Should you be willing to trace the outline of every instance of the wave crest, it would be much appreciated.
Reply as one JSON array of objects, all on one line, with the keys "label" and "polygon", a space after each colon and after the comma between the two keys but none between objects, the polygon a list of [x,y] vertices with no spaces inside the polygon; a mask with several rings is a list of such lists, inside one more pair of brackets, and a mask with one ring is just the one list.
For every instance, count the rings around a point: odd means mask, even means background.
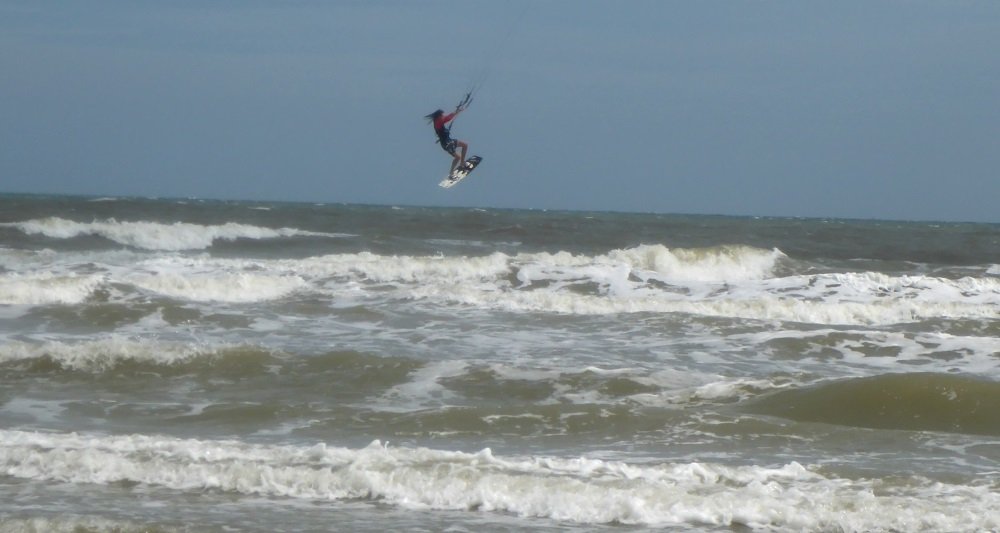
[{"label": "wave crest", "polygon": [[100,286],[104,283],[104,277],[100,275],[59,274],[50,272],[33,272],[24,274],[12,273],[0,276],[0,305],[24,305],[77,304],[83,302]]},{"label": "wave crest", "polygon": [[70,239],[83,235],[93,235],[102,237],[126,246],[149,250],[174,251],[210,248],[216,240],[254,239],[255,240],[302,236],[341,237],[345,235],[312,232],[290,228],[274,229],[230,222],[219,225],[206,225],[178,222],[170,224],[141,221],[119,221],[112,219],[83,223],[56,217],[50,217],[21,222],[1,224],[7,227],[14,227],[29,235],[41,235],[56,239]]},{"label": "wave crest", "polygon": [[778,261],[787,256],[778,249],[767,250],[739,245],[733,245],[688,249],[670,249],[661,245],[644,245],[633,248],[613,251],[606,256],[611,259],[623,261],[634,269],[650,271],[674,281],[692,282],[729,282],[745,280],[760,280],[771,276]]},{"label": "wave crest", "polygon": [[377,441],[364,448],[255,445],[234,441],[207,441],[143,435],[97,436],[0,430],[0,474],[18,478],[98,484],[133,482],[196,493],[208,489],[249,495],[327,501],[366,499],[406,508],[493,511],[581,524],[611,524],[703,526],[791,530],[913,530],[938,531],[992,530],[1000,526],[1000,497],[988,486],[952,485],[913,476],[891,492],[876,490],[877,481],[836,478],[794,462],[774,467],[689,463],[636,464],[585,458],[567,459],[555,457],[501,458],[486,449],[473,453],[414,448],[391,448]]},{"label": "wave crest", "polygon": [[251,360],[269,356],[270,352],[257,348],[228,345],[206,345],[149,340],[137,340],[116,336],[99,340],[75,342],[50,341],[42,342],[13,341],[0,345],[0,365],[23,364],[53,366],[64,370],[93,373],[99,373],[128,364],[160,367],[181,366],[202,361],[215,361],[231,356],[246,364]]}]

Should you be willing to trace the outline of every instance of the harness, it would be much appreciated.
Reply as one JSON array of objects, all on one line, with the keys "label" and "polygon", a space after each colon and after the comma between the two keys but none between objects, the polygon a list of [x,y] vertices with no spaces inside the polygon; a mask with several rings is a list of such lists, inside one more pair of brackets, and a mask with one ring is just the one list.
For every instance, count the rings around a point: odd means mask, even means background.
[{"label": "harness", "polygon": [[450,126],[443,124],[434,128],[437,135],[439,143],[443,146],[447,144],[451,140],[450,133]]}]

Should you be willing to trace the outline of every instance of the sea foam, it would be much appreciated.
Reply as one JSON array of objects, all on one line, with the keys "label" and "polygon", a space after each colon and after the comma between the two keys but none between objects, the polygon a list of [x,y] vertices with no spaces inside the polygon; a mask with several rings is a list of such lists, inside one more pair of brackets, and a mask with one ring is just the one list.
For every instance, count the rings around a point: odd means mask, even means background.
[{"label": "sea foam", "polygon": [[598,459],[545,457],[505,458],[494,456],[488,448],[476,453],[410,448],[390,448],[377,441],[360,450],[319,445],[309,447],[253,445],[235,441],[210,441],[141,435],[96,436],[0,430],[0,475],[73,484],[139,483],[181,491],[219,490],[244,495],[331,501],[371,499],[406,508],[493,511],[580,524],[618,524],[735,527],[787,530],[823,530],[974,531],[1000,528],[1000,496],[986,484],[960,486],[913,477],[892,486],[877,486],[872,480],[839,478],[793,462],[780,466],[729,466],[707,463],[632,464]]},{"label": "sea foam", "polygon": [[44,272],[12,273],[0,275],[0,305],[36,305],[59,304],[79,304],[88,298],[94,290],[104,282],[104,277],[100,275],[91,275],[61,274]]},{"label": "sea foam", "polygon": [[119,221],[112,219],[83,223],[56,217],[49,217],[21,222],[0,224],[0,226],[14,227],[29,235],[39,234],[56,239],[69,239],[83,235],[96,235],[127,246],[149,250],[177,251],[209,248],[217,240],[256,239],[268,239],[299,236],[341,237],[345,235],[313,232],[289,228],[274,229],[230,222],[219,225],[206,225],[177,222],[170,224],[142,221]]},{"label": "sea foam", "polygon": [[278,299],[289,294],[307,284],[302,278],[295,276],[275,276],[241,272],[229,273],[199,274],[162,273],[158,274],[136,274],[128,276],[127,280],[136,287],[170,297],[189,301],[208,302],[248,303]]},{"label": "sea foam", "polygon": [[119,336],[110,336],[102,339],[75,342],[67,341],[46,341],[38,342],[10,341],[0,345],[0,364],[23,361],[31,361],[46,358],[68,370],[91,372],[103,372],[124,362],[132,362],[162,365],[175,365],[206,357],[217,357],[233,346],[227,345],[207,345],[126,338]]},{"label": "sea foam", "polygon": [[633,248],[613,251],[600,259],[625,262],[632,270],[653,272],[667,279],[676,282],[694,281],[703,282],[730,282],[744,280],[758,280],[772,276],[777,262],[787,256],[778,249],[766,250],[745,246],[721,246],[708,248],[686,249],[670,249],[661,245],[644,245]]},{"label": "sea foam", "polygon": [[[123,285],[181,300],[235,304],[262,302],[305,294],[321,295],[338,305],[387,298],[446,306],[456,305],[516,312],[597,315],[627,313],[676,313],[755,320],[772,320],[830,325],[887,325],[935,319],[997,319],[1000,315],[1000,278],[993,276],[950,278],[921,275],[896,276],[877,272],[847,272],[787,275],[778,268],[785,256],[781,251],[729,245],[702,249],[669,249],[660,245],[646,245],[594,255],[548,252],[509,254],[498,252],[481,256],[383,255],[367,252],[336,254],[296,259],[242,259],[157,253],[146,259],[109,257],[106,265],[98,256],[77,259],[86,263],[44,265],[35,261],[34,270],[0,276],[0,304],[81,303],[101,285],[118,289]],[[74,275],[76,269],[102,273]],[[13,260],[11,266],[24,267]]]},{"label": "sea foam", "polygon": [[140,522],[111,520],[95,516],[83,516],[68,514],[62,514],[58,517],[42,518],[30,518],[0,517],[0,532],[5,533],[77,533],[95,531],[110,531],[123,533],[137,532],[161,531],[165,533],[189,531],[188,529],[161,525],[152,526]]}]

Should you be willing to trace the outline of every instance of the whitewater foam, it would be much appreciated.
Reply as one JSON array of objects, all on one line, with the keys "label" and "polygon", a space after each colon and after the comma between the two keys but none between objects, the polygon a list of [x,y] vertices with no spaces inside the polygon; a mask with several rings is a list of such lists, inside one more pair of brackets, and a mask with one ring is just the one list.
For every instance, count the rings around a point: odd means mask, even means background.
[{"label": "whitewater foam", "polygon": [[[685,250],[646,245],[595,256],[547,252],[511,255],[498,252],[483,256],[388,256],[367,252],[327,255],[300,259],[260,260],[161,255],[145,259],[113,255],[77,258],[88,263],[45,265],[43,255],[32,261],[35,270],[0,276],[0,304],[80,303],[99,286],[131,285],[140,290],[192,302],[252,303],[280,299],[299,293],[323,294],[340,307],[353,305],[359,300],[389,298],[449,306],[458,305],[494,310],[589,315],[629,313],[676,313],[755,320],[796,322],[831,325],[891,325],[933,319],[995,319],[1000,317],[1000,277],[964,277],[956,279],[917,275],[895,276],[872,272],[776,276],[776,264],[785,256],[780,251],[735,246]],[[98,273],[77,276],[75,267]]]},{"label": "whitewater foam", "polygon": [[874,369],[878,373],[908,371],[915,367],[942,372],[960,372],[984,376],[997,376],[996,354],[1000,353],[1000,338],[988,336],[956,335],[934,332],[910,332],[876,331],[865,329],[838,329],[825,328],[799,331],[787,330],[762,332],[730,336],[730,340],[742,344],[762,347],[771,361],[789,357],[773,351],[770,345],[782,346],[795,341],[795,360],[798,367],[803,359],[816,358],[827,374],[830,369],[823,361],[833,352],[841,363],[836,366],[838,373],[847,376],[869,375]]},{"label": "whitewater foam", "polygon": [[29,235],[39,234],[56,239],[69,239],[82,235],[96,235],[124,245],[147,250],[177,251],[209,248],[217,240],[253,239],[257,240],[299,236],[342,237],[347,235],[313,232],[289,228],[274,229],[230,222],[219,225],[205,225],[177,222],[170,224],[141,221],[119,221],[112,219],[83,223],[56,217],[49,217],[30,221],[0,224],[4,227],[14,227]]},{"label": "whitewater foam", "polygon": [[784,255],[778,250],[762,250],[743,247],[671,251],[661,246],[643,246],[596,256],[575,255],[564,252],[508,255],[499,252],[477,257],[423,256],[384,256],[368,253],[331,255],[301,260],[261,261],[251,265],[213,262],[212,271],[244,269],[302,276],[314,291],[317,287],[334,297],[355,296],[371,284],[391,284],[398,295],[408,299],[433,301],[520,312],[543,312],[573,314],[677,313],[826,324],[870,325],[903,323],[934,318],[996,318],[1000,312],[1000,280],[967,277],[956,280],[926,276],[893,276],[868,272],[774,277],[775,265]]},{"label": "whitewater foam", "polygon": [[412,284],[400,287],[411,299],[439,301],[520,312],[548,312],[572,314],[676,313],[827,324],[875,325],[904,323],[933,318],[997,318],[1000,307],[1000,280],[967,277],[955,280],[925,276],[890,276],[878,273],[846,273],[773,277],[777,261],[785,256],[778,250],[769,251],[742,247],[722,247],[715,249],[671,251],[661,246],[644,246],[597,256],[573,255],[565,252],[507,255],[498,252],[486,257],[387,257],[368,254],[330,256],[308,261],[308,273],[353,277],[359,281]]},{"label": "whitewater foam", "polygon": [[[772,276],[777,262],[787,256],[778,249],[765,250],[744,246],[720,246],[708,248],[688,249],[670,249],[661,245],[643,245],[634,248],[613,251],[603,257],[613,261],[622,261],[633,271],[646,271],[654,273],[663,280],[673,282],[733,282],[747,280],[760,280]],[[647,275],[641,277],[647,281],[651,276]]]},{"label": "whitewater foam", "polygon": [[625,313],[679,313],[717,317],[729,317],[753,320],[773,320],[819,324],[866,325],[882,325],[906,323],[935,318],[949,318],[996,319],[1000,310],[994,303],[924,302],[905,300],[892,300],[865,302],[828,302],[774,295],[758,290],[755,295],[738,297],[733,294],[719,294],[710,299],[684,298],[668,292],[624,293],[620,292],[614,297],[550,291],[514,292],[485,292],[457,286],[446,293],[436,291],[433,295],[426,288],[417,296],[438,298],[459,304],[500,309],[516,312],[542,312],[566,314],[599,315]]},{"label": "whitewater foam", "polygon": [[48,272],[31,272],[27,273],[9,273],[0,275],[0,305],[37,305],[60,304],[78,304],[87,299],[106,279],[100,275],[77,275],[73,273],[63,274]]},{"label": "whitewater foam", "polygon": [[74,342],[52,341],[31,342],[19,341],[10,341],[0,345],[0,364],[48,358],[63,368],[71,370],[97,373],[106,371],[124,362],[132,362],[162,365],[174,365],[205,357],[215,357],[234,347],[230,345],[202,345],[198,344],[127,338],[112,335],[102,339]]},{"label": "whitewater foam", "polygon": [[162,273],[154,275],[132,275],[127,278],[128,282],[139,288],[177,299],[198,302],[213,302],[246,303],[279,299],[307,285],[305,280],[297,276],[276,276],[237,272],[238,273],[190,274],[170,274]]},{"label": "whitewater foam", "polygon": [[0,533],[74,533],[103,531],[124,533],[133,532],[139,533],[152,531],[175,532],[180,533],[189,529],[158,525],[154,527],[138,522],[113,520],[92,516],[64,515],[54,518],[24,518],[0,517]]},{"label": "whitewater foam", "polygon": [[571,459],[548,457],[505,459],[494,456],[489,449],[471,453],[414,448],[390,448],[377,441],[362,449],[335,448],[319,444],[311,447],[252,445],[234,441],[208,441],[139,435],[109,437],[0,430],[0,474],[19,478],[85,484],[140,483],[182,491],[222,490],[238,494],[314,500],[372,499],[407,508],[495,511],[581,524],[704,525],[785,530],[836,530],[963,531],[988,530],[1000,527],[1000,496],[987,485],[954,485],[913,477],[898,482],[841,479],[795,463],[774,467],[687,463],[637,464],[581,458]]}]

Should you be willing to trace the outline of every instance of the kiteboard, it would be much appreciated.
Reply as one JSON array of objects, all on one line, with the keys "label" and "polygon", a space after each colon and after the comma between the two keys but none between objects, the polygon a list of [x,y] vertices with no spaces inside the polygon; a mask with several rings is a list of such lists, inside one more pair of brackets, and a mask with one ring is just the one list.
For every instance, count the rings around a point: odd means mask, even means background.
[{"label": "kiteboard", "polygon": [[477,167],[482,160],[482,157],[473,155],[463,165],[453,171],[439,183],[439,186],[443,188],[450,188],[469,175],[469,173]]}]

